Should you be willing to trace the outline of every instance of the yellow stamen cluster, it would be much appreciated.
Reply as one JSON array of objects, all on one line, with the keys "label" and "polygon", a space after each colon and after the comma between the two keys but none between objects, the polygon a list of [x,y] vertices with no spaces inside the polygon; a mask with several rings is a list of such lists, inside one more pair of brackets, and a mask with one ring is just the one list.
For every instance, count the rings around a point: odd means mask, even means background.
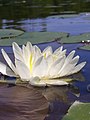
[{"label": "yellow stamen cluster", "polygon": [[30,63],[30,72],[32,72],[33,65],[32,54],[30,56],[30,61],[29,59]]}]

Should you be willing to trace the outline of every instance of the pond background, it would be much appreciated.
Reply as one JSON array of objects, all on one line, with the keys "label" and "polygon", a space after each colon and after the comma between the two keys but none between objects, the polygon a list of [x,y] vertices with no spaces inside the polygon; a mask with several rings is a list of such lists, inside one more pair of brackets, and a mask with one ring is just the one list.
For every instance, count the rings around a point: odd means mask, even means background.
[{"label": "pond background", "polygon": [[[78,34],[78,33],[89,32],[90,22],[90,17],[89,20],[82,19],[82,16],[77,17],[73,20],[74,19],[68,19],[64,20],[63,17],[59,20],[56,15],[58,15],[79,14],[83,13],[85,16],[83,17],[87,16],[90,11],[90,0],[44,0],[23,0],[0,0],[0,28],[10,28],[21,29],[21,30],[33,32],[34,31],[52,31],[57,32],[55,31],[64,32],[68,32],[72,34]],[[81,26],[81,32],[78,30]],[[77,33],[75,32],[72,31],[77,31]],[[83,28],[86,30],[82,30]],[[54,16],[54,18],[51,17]],[[84,23],[86,24],[83,24]]]},{"label": "pond background", "polygon": [[[33,32],[38,31],[43,32],[47,31],[52,32],[50,31],[57,32],[67,32],[71,34],[72,35],[76,35],[87,32],[90,32],[90,0],[9,0],[0,0],[0,28],[4,29],[6,28],[23,30],[29,32]],[[85,77],[86,81],[84,82],[77,82],[73,84],[80,89],[80,97],[78,98],[72,94],[70,88],[62,88],[64,87],[58,88],[47,88],[44,90],[46,95],[51,102],[50,110],[48,113],[48,117],[46,117],[47,115],[47,111],[46,107],[44,113],[43,114],[39,113],[35,113],[34,114],[33,109],[37,109],[40,104],[41,103],[45,105],[47,108],[47,101],[42,97],[40,93],[38,95],[36,87],[33,92],[32,88],[28,89],[23,87],[14,86],[16,87],[5,85],[0,87],[0,120],[30,120],[41,120],[44,118],[47,120],[61,120],[62,116],[66,113],[68,108],[72,102],[76,100],[80,100],[84,102],[90,102],[90,91],[87,91],[87,85],[90,84],[89,80],[90,76],[90,60],[89,55],[90,57],[90,53],[89,51],[85,51],[79,50],[77,49],[79,45],[79,44],[71,44],[67,45],[64,45],[64,48],[67,48],[69,53],[72,49],[76,49],[76,54],[80,54],[81,61],[87,61],[87,65],[85,67],[82,72]],[[53,49],[55,49],[61,45],[57,43],[49,43],[47,44],[39,44],[39,47],[42,49],[49,45],[53,46]],[[12,57],[12,52],[11,47],[2,47],[8,51]],[[72,15],[72,17],[66,17],[63,15]],[[36,108],[33,108],[33,104],[34,105],[36,102],[38,106],[34,106]],[[43,101],[45,103],[42,103],[42,99]],[[30,105],[32,104],[32,107]],[[54,94],[55,96],[52,95]]]}]

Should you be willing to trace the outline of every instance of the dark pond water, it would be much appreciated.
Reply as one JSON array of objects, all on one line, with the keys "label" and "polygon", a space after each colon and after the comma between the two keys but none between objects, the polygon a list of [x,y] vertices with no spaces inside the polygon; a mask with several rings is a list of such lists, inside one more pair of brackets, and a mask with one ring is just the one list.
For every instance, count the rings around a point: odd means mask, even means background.
[{"label": "dark pond water", "polygon": [[[76,50],[76,54],[80,55],[80,61],[87,61],[87,64],[82,71],[82,75],[86,78],[84,82],[78,81],[73,83],[73,86],[54,87],[46,88],[41,88],[41,89],[29,86],[15,86],[10,84],[5,85],[5,84],[0,85],[0,120],[60,120],[67,111],[69,107],[75,100],[79,100],[85,102],[90,102],[90,91],[87,90],[87,87],[90,83],[90,52],[88,51],[79,50],[78,47],[83,45],[81,44],[65,44],[64,47],[68,49],[67,54],[72,50],[74,49]],[[67,32],[71,34],[72,35],[76,35],[81,33],[90,32],[90,1],[88,0],[35,0],[0,0],[0,28],[12,28],[19,29],[32,32],[33,31],[38,31],[42,32],[44,31],[63,32]],[[49,45],[53,46],[53,50],[54,50],[61,45],[55,42],[50,42],[52,43],[42,44],[37,45],[42,49]],[[5,49],[12,59],[13,61],[12,48],[8,46],[6,47],[2,46],[4,47],[0,47]],[[0,61],[4,61],[0,51]]]}]

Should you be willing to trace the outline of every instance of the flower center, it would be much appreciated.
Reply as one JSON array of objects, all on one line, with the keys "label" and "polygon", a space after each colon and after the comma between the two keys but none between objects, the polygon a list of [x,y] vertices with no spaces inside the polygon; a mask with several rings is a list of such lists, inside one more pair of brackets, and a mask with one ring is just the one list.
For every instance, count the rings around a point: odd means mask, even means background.
[{"label": "flower center", "polygon": [[46,58],[46,53],[43,54],[44,58]]},{"label": "flower center", "polygon": [[32,54],[30,56],[30,72],[32,72],[33,65]]},{"label": "flower center", "polygon": [[56,55],[52,55],[54,60],[56,60],[58,57]]}]

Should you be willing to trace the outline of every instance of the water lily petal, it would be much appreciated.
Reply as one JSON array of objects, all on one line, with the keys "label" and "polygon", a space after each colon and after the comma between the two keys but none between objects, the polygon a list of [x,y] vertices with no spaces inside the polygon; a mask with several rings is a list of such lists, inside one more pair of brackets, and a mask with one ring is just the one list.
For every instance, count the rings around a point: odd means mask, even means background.
[{"label": "water lily petal", "polygon": [[52,48],[53,47],[50,46],[46,47],[43,51],[44,53],[48,52],[52,53]]},{"label": "water lily petal", "polygon": [[62,80],[57,79],[49,80],[40,79],[39,77],[33,77],[31,78],[29,83],[34,86],[39,86],[37,87],[45,86],[43,87],[53,85],[57,86],[58,84],[58,86],[63,85],[68,85],[68,83]]},{"label": "water lily petal", "polygon": [[[72,74],[72,72],[75,68],[75,66],[77,63],[79,59],[79,56],[74,57],[71,61],[71,63],[70,61],[67,65],[66,63],[65,70],[63,69],[64,70],[60,73],[61,75],[59,76],[67,76],[71,74]],[[69,67],[68,68],[68,66],[69,66]]]},{"label": "water lily petal", "polygon": [[71,60],[71,64],[75,64],[76,65],[77,64],[79,60],[79,56],[78,55]]},{"label": "water lily petal", "polygon": [[63,46],[60,47],[54,51],[53,55],[61,57],[59,56],[62,56],[66,55],[66,50],[67,49],[63,50]]},{"label": "water lily petal", "polygon": [[63,57],[57,58],[59,59],[55,61],[52,65],[48,72],[49,72],[50,76],[51,77],[55,77],[55,76],[59,77],[57,76],[65,61],[65,57],[66,58],[64,55]]},{"label": "water lily petal", "polygon": [[10,68],[14,71],[16,75],[18,75],[17,71],[14,65],[9,57],[6,52],[2,49],[1,51],[2,51],[3,56]]},{"label": "water lily petal", "polygon": [[39,58],[38,59],[35,63],[33,67],[35,69],[37,66],[38,68],[38,64],[39,66],[43,58],[43,56],[42,56]]},{"label": "water lily petal", "polygon": [[28,50],[27,49],[23,44],[22,49],[23,59],[24,59],[23,61],[28,67],[29,65],[30,54],[28,54]]},{"label": "water lily petal", "polygon": [[5,75],[12,77],[16,77],[16,76],[12,70],[7,66],[4,64],[0,62],[0,72]]},{"label": "water lily petal", "polygon": [[42,53],[45,58],[46,58],[53,53],[52,47],[50,46],[49,46],[45,48]]},{"label": "water lily petal", "polygon": [[33,48],[31,43],[29,42],[27,42],[26,46],[25,50],[26,48],[26,53],[28,58],[30,58],[31,53],[32,55]]},{"label": "water lily petal", "polygon": [[48,70],[50,68],[54,61],[53,56],[51,55],[49,55],[46,59],[48,66]]},{"label": "water lily petal", "polygon": [[31,81],[29,82],[31,85],[41,87],[41,86],[45,87],[46,85],[46,84],[42,79],[41,81],[39,77],[33,77],[29,80]]},{"label": "water lily petal", "polygon": [[42,54],[41,53],[41,51],[39,47],[35,45],[33,47],[34,53]]},{"label": "water lily petal", "polygon": [[45,81],[48,87],[48,85],[57,85],[55,86],[59,85],[58,86],[62,85],[66,85],[70,84],[62,80],[56,79],[52,80],[47,80]]},{"label": "water lily petal", "polygon": [[74,50],[70,52],[66,59],[66,61],[71,61],[74,56],[75,52],[75,50]]},{"label": "water lily petal", "polygon": [[13,42],[12,45],[15,58],[19,60],[23,61],[23,57],[21,48],[19,47],[17,43]]},{"label": "water lily petal", "polygon": [[59,56],[57,57],[63,56],[67,55],[66,54],[67,49],[66,51],[66,49],[56,55]]},{"label": "water lily petal", "polygon": [[75,65],[74,64],[70,64],[66,66],[65,69],[62,70],[59,74],[60,77],[67,76],[71,74],[72,74],[72,70],[73,70]]},{"label": "water lily petal", "polygon": [[53,55],[54,54],[61,53],[63,49],[63,46],[62,46],[58,48],[54,51]]},{"label": "water lily petal", "polygon": [[31,52],[32,50],[32,44],[29,42],[27,42],[26,47],[29,53],[30,51],[30,53],[27,54],[30,54]]},{"label": "water lily petal", "polygon": [[33,61],[36,61],[39,57],[43,56],[42,55],[41,51],[38,46],[34,45],[33,48]]},{"label": "water lily petal", "polygon": [[16,59],[15,62],[17,70],[17,71],[19,75],[22,80],[29,80],[31,77],[30,71],[26,65],[22,62]]},{"label": "water lily petal", "polygon": [[34,66],[33,74],[34,76],[43,77],[47,75],[47,71],[48,65],[46,60],[41,56],[36,62]]},{"label": "water lily petal", "polygon": [[62,76],[63,76],[63,73],[65,76],[66,72],[65,73],[67,67],[67,70],[71,69],[71,66],[70,68],[67,66],[70,66],[70,64],[75,53],[75,50],[71,51],[73,52],[70,52],[68,56],[67,56],[63,65],[59,72],[59,75]]},{"label": "water lily petal", "polygon": [[72,70],[72,74],[79,72],[84,66],[85,66],[86,62],[83,62],[81,63],[76,66],[75,67],[73,71]]}]

